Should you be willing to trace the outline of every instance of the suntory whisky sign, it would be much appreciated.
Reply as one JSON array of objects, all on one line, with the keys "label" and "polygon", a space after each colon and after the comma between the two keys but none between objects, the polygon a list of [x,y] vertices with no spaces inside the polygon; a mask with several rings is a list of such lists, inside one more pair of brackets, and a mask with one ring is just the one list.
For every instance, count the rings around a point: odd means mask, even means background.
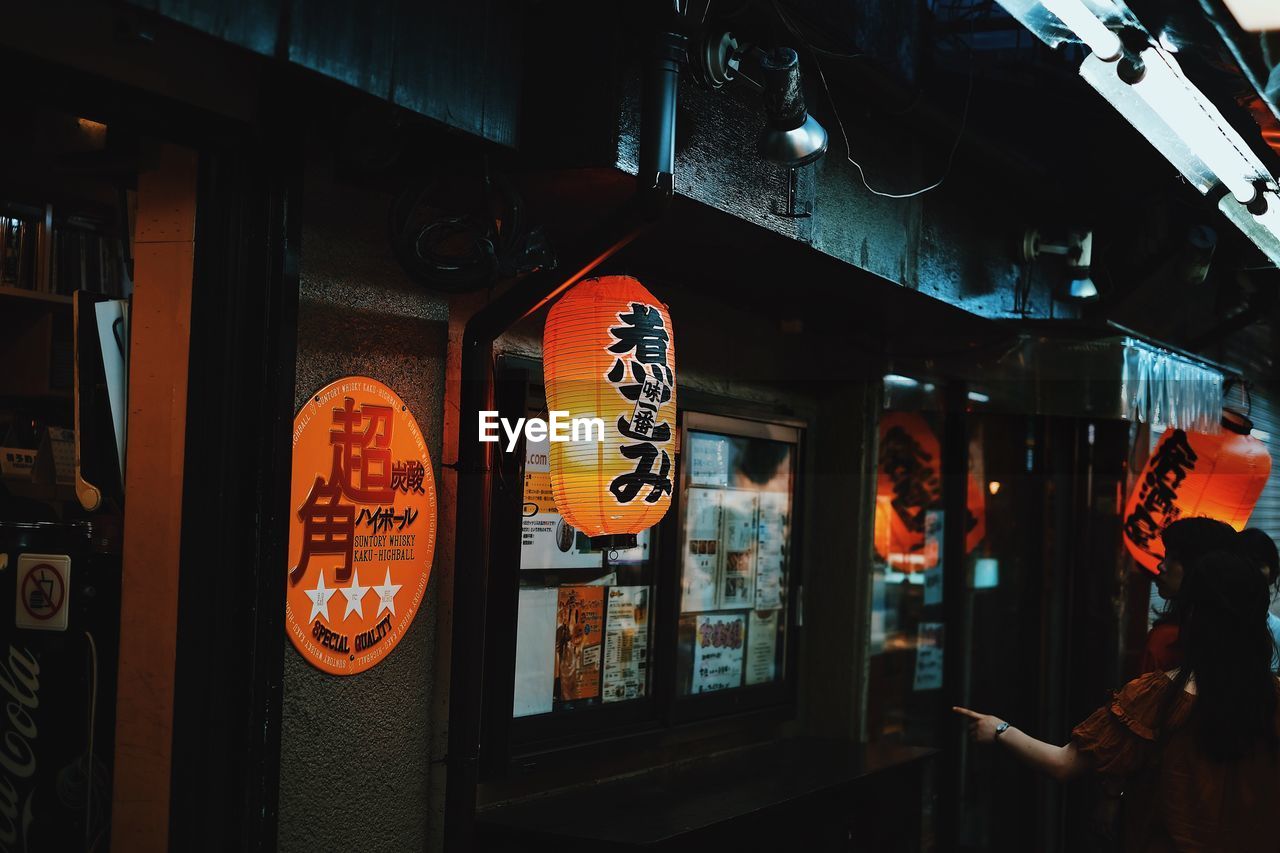
[{"label": "suntory whisky sign", "polygon": [[433,470],[424,438],[411,412],[395,392],[381,382],[365,377],[348,377],[333,382],[313,395],[294,419],[286,615],[287,632],[298,651],[317,668],[334,675],[353,675],[367,670],[387,656],[408,630],[426,592],[436,537],[437,507]]}]

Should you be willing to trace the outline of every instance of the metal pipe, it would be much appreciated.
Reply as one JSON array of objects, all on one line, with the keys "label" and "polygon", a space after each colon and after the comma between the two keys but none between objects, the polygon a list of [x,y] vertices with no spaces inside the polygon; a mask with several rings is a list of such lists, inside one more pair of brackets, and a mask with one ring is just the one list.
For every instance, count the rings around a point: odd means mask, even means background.
[{"label": "metal pipe", "polygon": [[645,65],[642,98],[642,134],[652,144],[642,144],[639,154],[637,179],[641,193],[656,193],[656,197],[670,196],[673,186],[675,151],[675,131],[680,67],[687,59],[687,37],[664,26],[659,32],[650,61]]}]

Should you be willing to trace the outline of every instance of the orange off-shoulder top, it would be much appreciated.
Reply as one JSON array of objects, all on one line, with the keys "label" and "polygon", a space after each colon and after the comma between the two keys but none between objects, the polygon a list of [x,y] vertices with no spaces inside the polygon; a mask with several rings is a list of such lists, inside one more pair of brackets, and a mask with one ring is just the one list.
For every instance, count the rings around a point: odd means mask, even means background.
[{"label": "orange off-shoulder top", "polygon": [[[1263,746],[1242,760],[1218,764],[1203,754],[1187,724],[1196,696],[1180,691],[1165,723],[1165,736],[1156,730],[1166,691],[1175,689],[1168,675],[1154,671],[1130,682],[1106,704],[1073,730],[1073,739],[1079,752],[1090,756],[1098,773],[1124,778],[1123,851],[1132,853],[1280,853],[1280,762]],[[1276,724],[1280,732],[1280,712]]]}]

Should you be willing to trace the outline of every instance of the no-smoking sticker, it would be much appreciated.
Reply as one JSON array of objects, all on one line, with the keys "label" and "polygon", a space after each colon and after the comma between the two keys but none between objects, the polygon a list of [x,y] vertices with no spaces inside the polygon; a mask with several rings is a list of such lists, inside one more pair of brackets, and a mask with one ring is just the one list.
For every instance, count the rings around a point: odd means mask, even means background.
[{"label": "no-smoking sticker", "polygon": [[68,624],[68,598],[70,587],[70,558],[66,555],[22,554],[19,558],[16,579],[15,624],[18,628],[65,631]]}]

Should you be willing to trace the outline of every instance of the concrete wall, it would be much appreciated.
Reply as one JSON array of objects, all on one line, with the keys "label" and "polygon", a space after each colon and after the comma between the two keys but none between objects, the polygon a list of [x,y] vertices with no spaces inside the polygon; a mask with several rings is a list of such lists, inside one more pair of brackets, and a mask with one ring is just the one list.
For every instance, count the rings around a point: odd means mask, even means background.
[{"label": "concrete wall", "polygon": [[[306,662],[285,636],[284,700],[280,771],[279,850],[290,851],[377,849],[425,850],[429,833],[439,827],[430,807],[433,738],[443,737],[432,724],[432,708],[447,689],[447,678],[435,678],[438,622],[447,579],[433,570],[424,600],[409,630],[387,658],[363,674],[345,677],[327,675]],[[388,384],[408,404],[427,440],[439,493],[448,302],[411,281],[393,261],[385,232],[387,196],[336,181],[324,153],[310,155],[305,182],[295,409],[327,382],[344,375],[367,375]],[[441,562],[438,540],[435,561]]]},{"label": "concrete wall", "polygon": [[[937,138],[954,139],[955,128],[935,128],[928,137],[918,130],[883,122],[865,123],[845,108],[843,133],[821,83],[805,77],[807,104],[829,132],[829,151],[819,162],[799,170],[798,200],[809,218],[785,218],[786,171],[759,158],[755,142],[766,121],[761,97],[746,87],[728,86],[713,93],[685,78],[680,85],[675,182],[677,193],[810,246],[851,266],[848,276],[830,282],[833,289],[856,287],[858,269],[981,316],[994,319],[1049,319],[1078,317],[1080,309],[1052,298],[1052,287],[1065,275],[1060,266],[1047,262],[1029,267],[1016,256],[1023,229],[1035,225],[1005,188],[992,185],[999,172],[997,155],[961,144],[949,169],[946,147],[937,145]],[[637,171],[640,132],[639,73],[634,67],[624,77],[618,115],[617,168],[634,175]],[[929,186],[945,174],[942,186],[911,199],[886,198],[870,191],[848,155],[860,160],[868,182],[882,192],[903,193]],[[1025,304],[1019,304],[1018,287],[1026,287]]]}]

